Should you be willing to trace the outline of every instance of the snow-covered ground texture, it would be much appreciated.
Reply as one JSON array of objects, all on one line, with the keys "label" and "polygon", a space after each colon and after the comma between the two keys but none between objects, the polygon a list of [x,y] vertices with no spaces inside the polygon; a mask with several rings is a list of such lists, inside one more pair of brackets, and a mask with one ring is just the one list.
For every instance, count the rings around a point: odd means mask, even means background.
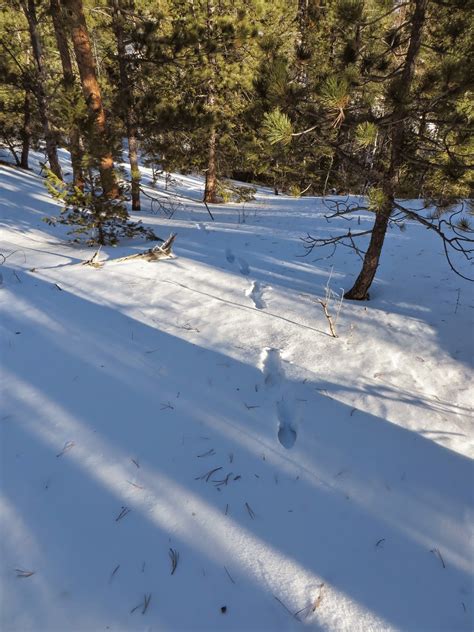
[{"label": "snow-covered ground texture", "polygon": [[329,260],[321,250],[304,259],[300,237],[307,233],[327,235],[338,227],[325,221],[322,199],[278,197],[261,188],[252,204],[213,206],[214,222],[199,202],[204,182],[196,177],[174,175],[173,189],[184,196],[171,220],[150,211],[148,199],[140,216],[163,237],[176,230],[175,257],[152,263],[142,260],[115,263],[111,260],[150,247],[139,241],[101,250],[102,269],[81,265],[94,251],[68,242],[65,227],[49,227],[41,218],[59,212],[38,175],[3,166],[0,179],[2,286],[0,290],[1,322],[1,631],[198,630],[281,630],[380,631],[472,630],[473,626],[472,527],[473,523],[472,342],[473,293],[469,284],[450,272],[436,236],[416,225],[390,232],[369,303],[343,302],[333,339],[320,303],[330,275],[333,291],[350,287],[361,265],[356,253],[340,250]]}]

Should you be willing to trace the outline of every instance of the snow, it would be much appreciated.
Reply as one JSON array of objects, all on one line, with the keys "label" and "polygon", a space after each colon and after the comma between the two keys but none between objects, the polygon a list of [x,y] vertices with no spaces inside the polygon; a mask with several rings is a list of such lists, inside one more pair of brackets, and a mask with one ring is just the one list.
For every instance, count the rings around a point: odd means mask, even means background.
[{"label": "snow", "polygon": [[[329,279],[335,293],[350,286],[361,264],[354,252],[339,250],[331,259],[321,250],[304,259],[300,237],[308,233],[328,234],[338,225],[326,223],[322,199],[279,196],[260,188],[253,203],[212,206],[213,223],[199,199],[204,185],[200,177],[175,175],[174,190],[184,197],[172,218],[149,212],[149,201],[140,217],[163,237],[176,230],[175,257],[152,263],[140,260],[114,264],[111,260],[150,247],[139,241],[101,250],[101,260],[109,260],[100,270],[80,265],[94,251],[68,242],[66,226],[50,227],[40,220],[59,211],[38,175],[0,165],[0,252],[8,257],[0,268],[1,352],[1,629],[22,631],[171,630],[387,630],[471,630],[473,626],[473,519],[472,342],[473,296],[470,284],[450,272],[436,237],[416,225],[389,234],[370,303],[343,302],[333,339],[320,303]],[[180,556],[173,575],[170,548]]]}]

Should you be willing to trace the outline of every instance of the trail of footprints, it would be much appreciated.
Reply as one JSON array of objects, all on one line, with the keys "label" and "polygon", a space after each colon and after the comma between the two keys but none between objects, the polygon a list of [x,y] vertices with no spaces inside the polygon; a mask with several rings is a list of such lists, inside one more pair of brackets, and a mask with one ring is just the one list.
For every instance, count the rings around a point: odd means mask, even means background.
[{"label": "trail of footprints", "polygon": [[259,282],[253,281],[250,288],[245,294],[253,301],[254,305],[257,309],[265,309],[266,305],[263,299],[263,288]]},{"label": "trail of footprints", "polygon": [[[298,404],[292,395],[291,389],[288,385],[279,350],[274,348],[267,348],[262,351],[261,366],[266,387],[274,390],[276,398],[274,403],[278,425],[278,439],[281,445],[287,449],[291,449],[295,444],[297,437],[297,427],[295,413],[298,409]],[[257,309],[265,309],[266,305],[263,296],[264,287],[257,281],[253,281],[246,293],[247,297],[251,299]],[[250,268],[247,262],[242,258],[237,258],[229,247],[225,252],[225,256],[228,263],[232,264],[237,261],[241,274],[246,276],[250,274]]]},{"label": "trail of footprints", "polygon": [[298,408],[298,403],[292,395],[291,388],[288,384],[279,349],[267,348],[263,350],[261,358],[261,369],[264,376],[265,386],[273,391],[275,395],[275,400],[274,404],[278,421],[278,431],[277,435],[280,443],[284,448],[291,449],[295,444],[297,437],[297,425],[296,416]]},{"label": "trail of footprints", "polygon": [[[258,281],[253,281],[250,287],[245,293],[252,301],[257,309],[264,309],[266,305],[263,299],[263,293],[264,287]],[[241,274],[247,277],[250,273],[250,267],[247,261],[240,257],[236,257],[231,249],[227,247],[225,254],[226,261],[230,264],[237,262]]]}]

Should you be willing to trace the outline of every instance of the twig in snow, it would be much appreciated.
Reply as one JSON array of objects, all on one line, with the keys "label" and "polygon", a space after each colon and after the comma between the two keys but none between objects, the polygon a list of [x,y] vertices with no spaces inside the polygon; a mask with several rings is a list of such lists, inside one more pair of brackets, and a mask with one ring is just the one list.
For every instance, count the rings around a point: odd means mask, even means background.
[{"label": "twig in snow", "polygon": [[378,540],[375,546],[376,547],[378,547],[387,539],[383,538],[379,540]]},{"label": "twig in snow", "polygon": [[140,467],[138,460],[136,460],[132,458],[131,457],[131,462],[134,463],[137,468],[141,468]]},{"label": "twig in snow", "polygon": [[258,405],[248,405],[248,404],[244,402],[245,407],[249,410],[257,408],[261,407]]},{"label": "twig in snow", "polygon": [[119,570],[120,566],[120,564],[118,564],[114,569],[111,574],[109,579],[109,583],[111,583],[113,578],[118,570]]},{"label": "twig in snow", "polygon": [[76,444],[72,441],[67,441],[64,445],[62,451],[57,454],[56,453],[56,457],[60,457],[61,456],[70,450]]},{"label": "twig in snow", "polygon": [[230,504],[226,504],[225,515],[228,515],[229,505]]},{"label": "twig in snow", "polygon": [[328,321],[331,334],[332,337],[337,338],[337,335],[335,331],[335,328],[333,320],[330,314],[329,314],[327,301],[323,301],[322,299],[318,299],[318,301],[321,305],[323,309],[325,316]]},{"label": "twig in snow", "polygon": [[23,283],[22,282],[19,276],[16,271],[13,271],[14,276],[15,276],[19,283]]},{"label": "twig in snow", "polygon": [[446,568],[446,566],[442,556],[439,550],[440,549],[435,548],[429,551],[436,555],[437,555],[442,564],[443,568]]},{"label": "twig in snow", "polygon": [[231,575],[226,567],[224,566],[225,571],[231,582],[234,584],[236,583],[232,576]]},{"label": "twig in snow", "polygon": [[55,287],[60,291],[63,291],[61,287],[56,283],[54,283]]},{"label": "twig in snow", "polygon": [[166,241],[162,244],[149,249],[144,252],[130,255],[115,259],[109,260],[110,263],[118,263],[141,258],[150,262],[159,260],[164,257],[170,257],[173,243],[176,236],[176,234],[171,234]]},{"label": "twig in snow", "polygon": [[15,569],[18,578],[28,578],[35,574],[36,571],[31,571],[20,569]]},{"label": "twig in snow", "polygon": [[122,506],[121,511],[115,520],[117,522],[119,521],[127,515],[131,510],[128,508],[124,506]]},{"label": "twig in snow", "polygon": [[170,548],[169,551],[169,555],[171,562],[171,575],[173,575],[177,567],[179,559],[179,553],[174,549]]},{"label": "twig in snow", "polygon": [[98,268],[102,267],[103,264],[99,262],[99,258],[101,247],[100,245],[98,249],[91,258],[83,262],[82,261],[82,265],[88,265],[92,267]]},{"label": "twig in snow", "polygon": [[245,506],[249,515],[252,518],[250,519],[255,519],[255,514],[254,512],[247,502],[245,502]]}]

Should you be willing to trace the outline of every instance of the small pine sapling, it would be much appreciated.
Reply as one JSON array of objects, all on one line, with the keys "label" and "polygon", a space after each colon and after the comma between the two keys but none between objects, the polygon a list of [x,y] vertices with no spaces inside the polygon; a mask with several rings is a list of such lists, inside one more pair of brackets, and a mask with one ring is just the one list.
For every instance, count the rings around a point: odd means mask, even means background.
[{"label": "small pine sapling", "polygon": [[119,196],[113,199],[106,197],[100,187],[98,176],[92,175],[88,178],[84,191],[72,184],[64,182],[48,170],[46,181],[46,186],[50,194],[64,205],[59,216],[43,218],[49,225],[64,224],[72,227],[68,234],[75,235],[74,242],[81,242],[83,237],[88,245],[115,245],[123,238],[141,237],[147,240],[157,241],[158,239],[153,230],[143,226],[141,222],[130,221],[126,205],[127,197],[125,188],[120,188]]}]

